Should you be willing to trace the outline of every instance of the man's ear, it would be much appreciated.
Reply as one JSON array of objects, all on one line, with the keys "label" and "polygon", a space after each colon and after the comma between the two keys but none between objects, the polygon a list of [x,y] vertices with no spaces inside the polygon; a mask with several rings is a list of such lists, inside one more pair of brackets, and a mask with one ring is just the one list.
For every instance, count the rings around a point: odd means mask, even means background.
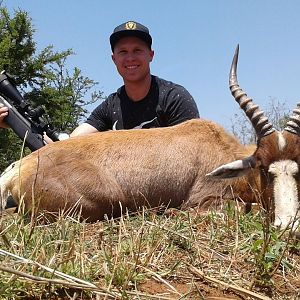
[{"label": "man's ear", "polygon": [[150,50],[150,61],[151,63],[154,57],[154,50]]},{"label": "man's ear", "polygon": [[115,63],[115,61],[114,54],[112,52],[111,58],[114,63]]}]

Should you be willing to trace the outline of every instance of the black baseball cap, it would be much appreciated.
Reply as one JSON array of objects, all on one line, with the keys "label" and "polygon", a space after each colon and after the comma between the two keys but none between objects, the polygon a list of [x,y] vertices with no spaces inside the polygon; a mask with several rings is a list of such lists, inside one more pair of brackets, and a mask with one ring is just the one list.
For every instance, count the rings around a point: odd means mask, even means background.
[{"label": "black baseball cap", "polygon": [[141,39],[142,40],[148,45],[149,49],[151,49],[152,42],[152,38],[149,32],[149,29],[143,25],[137,22],[133,21],[128,21],[116,27],[110,37],[110,43],[112,51],[114,50],[115,45],[121,38],[129,36],[134,36]]}]

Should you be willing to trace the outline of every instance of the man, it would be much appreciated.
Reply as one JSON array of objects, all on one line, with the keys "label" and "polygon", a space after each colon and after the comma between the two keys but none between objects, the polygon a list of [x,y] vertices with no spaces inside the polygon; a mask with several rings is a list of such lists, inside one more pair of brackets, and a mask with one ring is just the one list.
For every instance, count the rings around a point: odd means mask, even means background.
[{"label": "man", "polygon": [[[152,62],[154,55],[152,48],[152,38],[147,27],[139,23],[133,21],[129,21],[116,27],[110,37],[110,43],[112,51],[112,59],[119,73],[123,79],[124,85],[111,95],[94,110],[85,122],[77,127],[70,135],[75,136],[92,133],[99,131],[141,128],[148,128],[170,126],[180,123],[189,119],[199,118],[199,113],[195,102],[193,98],[186,89],[181,86],[154,76],[150,72],[150,63]],[[0,106],[0,127],[6,127],[3,120],[7,114],[7,109]]]}]

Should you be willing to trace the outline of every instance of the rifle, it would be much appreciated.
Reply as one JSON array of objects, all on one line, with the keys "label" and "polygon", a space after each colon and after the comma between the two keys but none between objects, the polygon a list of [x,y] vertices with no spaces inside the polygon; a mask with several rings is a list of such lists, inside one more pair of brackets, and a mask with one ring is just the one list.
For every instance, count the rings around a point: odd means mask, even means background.
[{"label": "rifle", "polygon": [[65,139],[65,134],[58,133],[56,130],[51,124],[46,122],[42,117],[45,112],[42,106],[39,106],[33,109],[25,100],[14,85],[12,77],[3,70],[0,74],[0,103],[1,103],[8,107],[9,111],[8,116],[4,120],[6,124],[10,126],[20,139],[25,140],[25,144],[32,152],[42,147],[47,144],[43,137],[44,133],[54,141]]}]

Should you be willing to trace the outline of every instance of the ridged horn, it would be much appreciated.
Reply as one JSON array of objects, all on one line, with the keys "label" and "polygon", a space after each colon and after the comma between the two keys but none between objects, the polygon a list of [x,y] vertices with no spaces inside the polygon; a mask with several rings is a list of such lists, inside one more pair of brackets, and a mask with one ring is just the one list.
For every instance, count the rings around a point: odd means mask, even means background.
[{"label": "ridged horn", "polygon": [[283,129],[289,132],[297,135],[300,136],[300,103],[297,103],[297,108],[293,110],[293,112],[291,116],[290,115],[289,120],[287,123],[285,128]]},{"label": "ridged horn", "polygon": [[237,68],[239,49],[239,45],[237,45],[233,59],[230,71],[229,78],[229,85],[231,93],[241,108],[246,114],[255,130],[258,139],[268,135],[275,131],[272,124],[268,120],[263,111],[259,109],[259,107],[253,103],[252,99],[248,97],[246,93],[239,87],[237,79]]}]

